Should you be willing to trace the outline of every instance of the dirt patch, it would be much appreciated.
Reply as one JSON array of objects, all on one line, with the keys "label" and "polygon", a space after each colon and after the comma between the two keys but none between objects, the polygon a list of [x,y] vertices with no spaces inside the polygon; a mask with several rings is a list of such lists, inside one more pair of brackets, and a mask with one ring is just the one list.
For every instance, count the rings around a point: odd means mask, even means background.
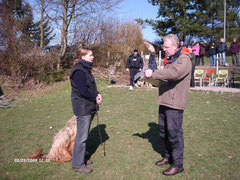
[{"label": "dirt patch", "polygon": [[100,79],[102,80],[106,80],[110,83],[108,84],[124,85],[128,85],[129,83],[129,71],[128,73],[125,69],[123,70],[119,70],[117,69],[114,74],[111,74],[110,69],[106,68],[102,68],[101,67],[97,68],[93,68],[93,70],[92,71],[95,77]]}]

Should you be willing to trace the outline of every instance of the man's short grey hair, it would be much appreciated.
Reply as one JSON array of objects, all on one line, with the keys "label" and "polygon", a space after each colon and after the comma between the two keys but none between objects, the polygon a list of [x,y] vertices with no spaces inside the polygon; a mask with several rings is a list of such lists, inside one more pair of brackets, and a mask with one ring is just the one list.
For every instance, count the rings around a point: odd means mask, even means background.
[{"label": "man's short grey hair", "polygon": [[169,34],[165,36],[163,40],[163,41],[168,40],[170,40],[173,46],[174,45],[178,47],[179,45],[179,40],[177,36],[173,34]]}]

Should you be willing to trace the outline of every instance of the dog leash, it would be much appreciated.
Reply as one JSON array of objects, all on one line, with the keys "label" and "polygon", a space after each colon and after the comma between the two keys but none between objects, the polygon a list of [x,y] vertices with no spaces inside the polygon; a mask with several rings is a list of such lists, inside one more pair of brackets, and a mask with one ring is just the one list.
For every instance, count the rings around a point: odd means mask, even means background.
[{"label": "dog leash", "polygon": [[[105,142],[103,142],[101,133],[100,128],[99,121],[98,110],[96,113],[97,119],[97,123],[98,131],[100,139],[100,143],[102,147],[103,147],[104,155],[105,157],[106,155],[105,146]],[[102,145],[103,145],[104,146],[102,146]]]}]

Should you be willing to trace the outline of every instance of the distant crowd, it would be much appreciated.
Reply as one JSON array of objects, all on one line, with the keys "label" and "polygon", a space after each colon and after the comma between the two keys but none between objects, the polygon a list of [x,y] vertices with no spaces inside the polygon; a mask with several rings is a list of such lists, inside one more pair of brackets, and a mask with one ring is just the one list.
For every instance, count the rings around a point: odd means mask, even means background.
[{"label": "distant crowd", "polygon": [[[228,48],[224,38],[221,38],[219,43],[216,46],[215,42],[211,42],[210,49],[209,47],[210,62],[210,66],[216,66],[217,64],[217,60],[220,60],[220,66],[226,66],[226,52]],[[206,45],[204,41],[196,42],[190,42],[192,43],[186,46],[182,40],[180,43],[181,47],[187,46],[185,47],[187,47],[192,51],[195,56],[195,65],[198,66],[200,65],[200,61],[201,61],[201,65],[204,66],[204,57],[206,53]],[[235,65],[239,66],[239,58],[238,54],[240,50],[240,46],[238,42],[237,43],[237,38],[233,38],[233,40],[229,48],[231,52],[232,58],[232,65],[235,66]]]}]

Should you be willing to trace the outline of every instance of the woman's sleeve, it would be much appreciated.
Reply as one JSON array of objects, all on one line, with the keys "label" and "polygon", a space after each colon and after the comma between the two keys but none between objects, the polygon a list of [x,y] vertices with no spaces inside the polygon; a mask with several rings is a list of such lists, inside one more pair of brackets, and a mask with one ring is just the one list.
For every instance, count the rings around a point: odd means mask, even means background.
[{"label": "woman's sleeve", "polygon": [[81,96],[82,96],[87,99],[91,101],[96,102],[96,100],[97,94],[96,94],[92,92],[88,89],[87,80],[86,74],[82,71],[78,70],[79,71],[75,71],[73,75],[73,80],[76,85],[79,92]]}]

